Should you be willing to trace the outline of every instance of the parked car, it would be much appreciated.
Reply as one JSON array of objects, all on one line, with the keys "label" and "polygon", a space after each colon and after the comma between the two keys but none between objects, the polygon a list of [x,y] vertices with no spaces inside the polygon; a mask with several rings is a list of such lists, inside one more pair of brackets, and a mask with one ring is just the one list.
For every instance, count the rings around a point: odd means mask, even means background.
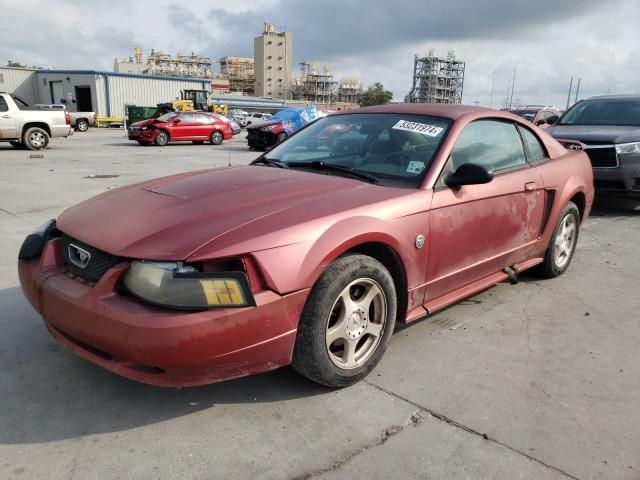
[{"label": "parked car", "polygon": [[232,130],[232,132],[234,136],[240,133],[241,133],[241,128],[239,124],[237,122],[230,118],[224,115],[220,114],[211,114],[217,117],[220,121],[227,122],[230,126]]},{"label": "parked car", "polygon": [[245,117],[246,122],[246,126],[256,123],[259,123],[270,119],[272,116],[271,114],[258,112],[251,112],[253,113],[248,113]]},{"label": "parked car", "polygon": [[191,141],[196,144],[201,144],[207,141],[215,145],[219,145],[225,140],[231,139],[233,134],[231,122],[216,114],[196,111],[192,112],[171,112],[158,117],[134,123],[128,127],[128,139],[137,141],[141,145],[152,145],[165,146],[170,142],[183,141]]},{"label": "parked car", "polygon": [[556,118],[563,114],[561,110],[555,107],[550,106],[528,105],[526,106],[522,106],[509,110],[510,112],[519,116],[542,128],[546,128],[550,125],[549,120],[551,118]]},{"label": "parked car", "polygon": [[[71,120],[71,125],[75,131],[86,132],[91,127],[95,126],[96,122],[96,112],[69,112]],[[62,104],[36,104],[37,108],[43,110],[68,110],[66,106]]]},{"label": "parked car", "polygon": [[309,123],[319,117],[318,111],[314,105],[304,108],[295,107],[284,109],[274,115],[268,120],[253,124],[247,126],[247,139],[249,148],[262,149],[270,148],[285,140],[286,138],[302,128]]},{"label": "parked car", "polygon": [[[50,334],[76,354],[119,375],[150,384],[172,386],[204,384],[288,366],[315,381],[335,388],[353,384],[367,375],[383,356],[396,322],[412,322],[533,267],[546,278],[565,273],[575,252],[581,222],[588,216],[594,198],[590,163],[584,151],[567,149],[528,121],[508,113],[459,105],[407,104],[370,107],[320,118],[249,165],[184,173],[107,191],[68,210],[27,237],[19,253],[19,278],[27,299],[42,314]],[[335,156],[328,147],[316,148],[318,136],[338,125],[347,148]]]},{"label": "parked car", "polygon": [[7,141],[16,148],[26,148],[32,150],[39,150],[47,147],[51,138],[70,136],[73,132],[70,124],[71,120],[67,111],[44,111],[29,105],[18,97],[0,91],[0,141]]},{"label": "parked car", "polygon": [[245,128],[247,125],[247,120],[245,116],[238,114],[230,114],[230,118],[237,123],[241,128]]},{"label": "parked car", "polygon": [[640,198],[640,95],[615,95],[592,97],[574,104],[558,121],[547,130],[554,138],[574,140],[582,142],[593,166],[595,186],[598,191],[614,195]]}]

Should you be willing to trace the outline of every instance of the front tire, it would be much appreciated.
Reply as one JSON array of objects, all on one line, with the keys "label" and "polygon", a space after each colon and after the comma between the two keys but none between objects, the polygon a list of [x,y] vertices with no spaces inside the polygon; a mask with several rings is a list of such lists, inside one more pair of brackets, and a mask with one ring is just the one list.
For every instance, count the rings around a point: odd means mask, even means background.
[{"label": "front tire", "polygon": [[574,254],[579,234],[580,220],[580,215],[579,210],[573,202],[568,202],[560,215],[559,220],[553,232],[544,258],[544,262],[537,267],[537,272],[547,278],[553,278],[559,276],[567,270]]},{"label": "front tire", "polygon": [[292,367],[302,375],[318,383],[335,388],[349,386],[364,378],[379,362],[385,351],[395,326],[397,306],[397,300],[394,282],[388,270],[378,261],[365,255],[353,254],[339,258],[330,265],[313,287],[300,318],[292,362]]},{"label": "front tire", "polygon": [[39,150],[44,149],[48,146],[49,140],[49,136],[47,132],[41,128],[37,127],[32,127],[25,132],[23,136],[23,144],[27,149],[32,150]]},{"label": "front tire", "polygon": [[287,133],[283,132],[282,132],[277,135],[275,144],[277,145],[283,142],[287,137]]},{"label": "front tire", "polygon": [[89,124],[87,120],[85,119],[78,119],[76,123],[76,129],[80,132],[86,132],[89,128]]},{"label": "front tire", "polygon": [[168,133],[164,131],[160,131],[157,135],[155,139],[155,144],[158,146],[165,146],[167,145],[169,141],[169,137]]}]

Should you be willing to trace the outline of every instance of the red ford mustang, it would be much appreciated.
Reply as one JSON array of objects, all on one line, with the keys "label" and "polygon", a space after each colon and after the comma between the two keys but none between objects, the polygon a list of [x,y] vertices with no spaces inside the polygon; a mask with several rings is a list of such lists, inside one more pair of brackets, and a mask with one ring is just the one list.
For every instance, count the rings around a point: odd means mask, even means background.
[{"label": "red ford mustang", "polygon": [[[365,108],[333,115],[316,121],[247,166],[184,173],[107,192],[71,208],[26,238],[20,253],[19,276],[25,295],[42,315],[51,334],[76,354],[123,376],[155,385],[182,386],[210,383],[291,365],[300,373],[322,384],[340,388],[360,380],[380,361],[397,322],[411,322],[533,267],[548,278],[564,273],[573,257],[581,222],[588,216],[594,196],[591,165],[584,151],[569,150],[527,121],[509,113],[471,107],[415,104]],[[327,130],[335,133],[323,143]]]},{"label": "red ford mustang", "polygon": [[219,145],[225,140],[232,139],[233,133],[230,122],[224,121],[217,115],[206,112],[170,112],[158,118],[149,119],[134,123],[128,127],[128,139],[136,141],[142,145],[154,144],[160,146],[166,146],[169,142],[182,141],[191,141],[195,143],[203,143],[207,141],[214,145]]}]

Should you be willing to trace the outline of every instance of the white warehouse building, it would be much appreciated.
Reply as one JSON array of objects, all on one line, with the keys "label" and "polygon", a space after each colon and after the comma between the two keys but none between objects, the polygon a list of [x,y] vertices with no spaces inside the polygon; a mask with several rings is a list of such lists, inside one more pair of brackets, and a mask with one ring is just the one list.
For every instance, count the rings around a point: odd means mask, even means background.
[{"label": "white warehouse building", "polygon": [[174,101],[183,89],[200,89],[211,90],[211,80],[169,77],[88,70],[41,70],[7,67],[0,67],[0,91],[14,94],[30,104],[64,103],[70,111],[95,111],[98,116],[113,117],[123,117],[125,113],[125,105],[154,106],[160,103]]}]

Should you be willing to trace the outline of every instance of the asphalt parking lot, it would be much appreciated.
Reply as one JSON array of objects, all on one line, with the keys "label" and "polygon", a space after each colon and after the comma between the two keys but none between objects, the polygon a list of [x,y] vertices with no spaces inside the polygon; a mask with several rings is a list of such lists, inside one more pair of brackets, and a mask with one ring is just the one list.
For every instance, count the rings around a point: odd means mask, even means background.
[{"label": "asphalt parking lot", "polygon": [[584,225],[570,271],[553,281],[524,274],[517,285],[501,284],[424,320],[397,331],[381,364],[365,381],[344,390],[332,391],[307,381],[288,369],[203,387],[178,390],[153,387],[126,380],[79,359],[53,340],[21,293],[16,274],[17,251],[26,233],[75,203],[110,188],[181,171],[246,163],[258,155],[247,150],[243,134],[219,147],[187,144],[145,148],[127,140],[122,130],[94,129],[67,139],[54,139],[41,158],[0,143],[0,444],[0,479],[262,478],[399,478],[640,479],[640,210],[618,202],[603,202]]}]

